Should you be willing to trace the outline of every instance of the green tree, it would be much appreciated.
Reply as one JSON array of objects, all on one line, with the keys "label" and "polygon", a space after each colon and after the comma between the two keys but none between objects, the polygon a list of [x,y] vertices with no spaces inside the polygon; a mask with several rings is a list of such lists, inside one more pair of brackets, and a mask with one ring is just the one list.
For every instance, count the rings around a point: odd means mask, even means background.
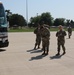
[{"label": "green tree", "polygon": [[53,25],[56,26],[62,25],[65,26],[65,19],[63,18],[56,18],[54,21]]},{"label": "green tree", "polygon": [[69,26],[70,22],[71,21],[67,19],[66,22],[66,26]]},{"label": "green tree", "polygon": [[45,12],[47,13],[43,13],[41,14],[40,23],[43,21],[44,23],[50,25],[51,27],[53,19],[53,18],[49,12]]},{"label": "green tree", "polygon": [[31,24],[30,25],[34,27],[36,27],[39,22],[41,24],[43,21],[46,25],[47,24],[51,26],[52,25],[53,19],[50,13],[48,12],[45,13],[40,14],[42,15],[37,15],[36,17],[32,17],[30,18],[30,22]]},{"label": "green tree", "polygon": [[26,22],[26,21],[22,15],[15,14],[11,14],[13,15],[11,16],[9,21],[10,27],[13,27],[15,24],[18,28],[20,25],[21,29],[24,25],[25,27],[27,23]]},{"label": "green tree", "polygon": [[9,11],[11,10],[5,10],[7,18],[7,21],[9,21],[10,17],[12,14],[13,13]]},{"label": "green tree", "polygon": [[70,22],[70,26],[74,28],[74,21],[72,19]]},{"label": "green tree", "polygon": [[31,17],[30,20],[30,27],[37,27],[37,23],[38,24],[40,20],[40,16],[35,16],[37,17]]}]

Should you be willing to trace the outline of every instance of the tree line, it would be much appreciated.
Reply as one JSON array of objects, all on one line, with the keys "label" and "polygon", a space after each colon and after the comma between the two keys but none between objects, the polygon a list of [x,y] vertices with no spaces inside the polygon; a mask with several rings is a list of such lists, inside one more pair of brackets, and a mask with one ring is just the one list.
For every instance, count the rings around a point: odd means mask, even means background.
[{"label": "tree line", "polygon": [[67,26],[72,25],[70,26],[74,27],[74,21],[72,20],[67,19],[63,18],[58,18],[54,19],[51,14],[50,12],[46,12],[41,14],[42,15],[38,15],[34,17],[32,17],[31,16],[30,21],[27,25],[27,22],[25,18],[21,15],[17,14],[13,14],[9,11],[11,10],[7,10],[5,11],[7,15],[5,16],[7,16],[7,20],[9,23],[9,27],[14,27],[14,26],[18,27],[22,27],[20,28],[27,26],[28,24],[28,27],[37,27],[38,23],[41,24],[43,22],[48,25],[51,26],[56,26],[60,25]]}]

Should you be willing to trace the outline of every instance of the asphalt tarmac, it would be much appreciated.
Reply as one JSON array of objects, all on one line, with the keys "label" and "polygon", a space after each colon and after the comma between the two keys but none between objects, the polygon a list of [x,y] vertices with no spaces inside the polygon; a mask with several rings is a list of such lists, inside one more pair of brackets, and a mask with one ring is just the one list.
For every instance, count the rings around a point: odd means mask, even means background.
[{"label": "asphalt tarmac", "polygon": [[41,49],[35,50],[33,50],[35,42],[35,38],[36,38],[34,33],[32,32],[20,32],[18,33],[8,33],[9,37],[8,36],[9,40],[9,44],[10,43],[8,47],[6,48],[4,48],[0,49],[0,75],[74,75],[74,31],[71,38],[72,39],[68,39],[68,36],[65,37],[66,41],[65,45],[66,49],[66,54],[64,55],[62,55],[62,47],[61,50],[61,55],[56,57],[55,55],[57,52],[57,40],[56,35],[55,37],[56,32],[51,32],[50,42],[50,46],[49,55],[45,56],[40,55],[42,54],[42,50]]}]

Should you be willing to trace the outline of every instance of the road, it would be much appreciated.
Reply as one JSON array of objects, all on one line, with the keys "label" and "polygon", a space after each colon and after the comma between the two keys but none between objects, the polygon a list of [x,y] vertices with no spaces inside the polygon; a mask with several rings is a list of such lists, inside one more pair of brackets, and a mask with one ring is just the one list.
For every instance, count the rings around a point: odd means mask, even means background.
[{"label": "road", "polygon": [[[57,52],[57,38],[55,37],[55,33],[57,32],[51,32],[50,45],[50,49],[49,54],[48,56],[44,56],[40,55],[42,54],[42,52],[39,48],[39,50],[33,50],[35,42],[35,34],[33,34],[33,32],[22,32],[17,33],[8,33],[9,37],[9,43],[10,41],[9,47],[1,49],[0,52],[0,75],[74,75],[74,31],[73,34],[70,40],[69,38],[68,40],[67,35],[65,39],[66,39],[66,45],[65,43],[66,49],[66,54],[64,56],[60,55],[61,56],[57,57],[55,55]],[[61,50],[61,55],[62,53],[62,48]]]}]

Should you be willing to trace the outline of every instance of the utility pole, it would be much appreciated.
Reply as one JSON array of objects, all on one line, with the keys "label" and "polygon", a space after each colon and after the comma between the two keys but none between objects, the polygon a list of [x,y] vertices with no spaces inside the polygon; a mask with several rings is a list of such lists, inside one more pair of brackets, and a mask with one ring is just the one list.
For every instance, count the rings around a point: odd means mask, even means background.
[{"label": "utility pole", "polygon": [[26,16],[27,26],[28,28],[28,0],[26,0]]}]

